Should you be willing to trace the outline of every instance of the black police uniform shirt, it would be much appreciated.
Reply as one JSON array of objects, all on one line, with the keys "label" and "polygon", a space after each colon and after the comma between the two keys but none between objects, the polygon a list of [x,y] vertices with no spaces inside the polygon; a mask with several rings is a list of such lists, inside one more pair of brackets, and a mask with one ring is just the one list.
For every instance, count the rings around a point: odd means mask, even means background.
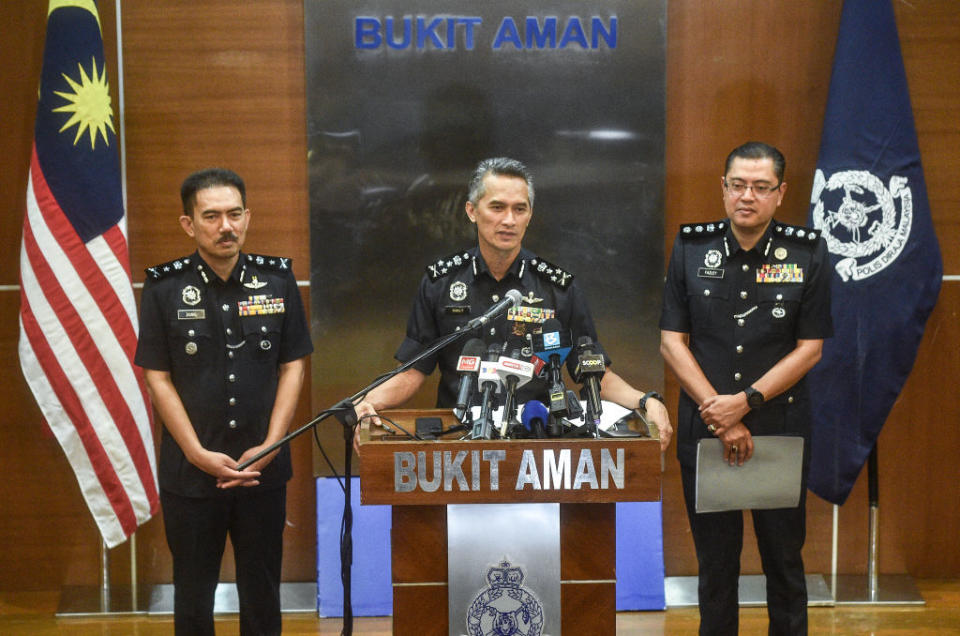
[{"label": "black police uniform shirt", "polygon": [[[438,338],[465,326],[470,320],[481,315],[513,288],[521,292],[523,300],[519,306],[474,333],[449,345],[439,352],[417,363],[414,367],[428,376],[438,364],[441,372],[436,406],[449,409],[455,405],[459,379],[456,367],[466,340],[472,337],[481,338],[485,343],[502,345],[521,337],[525,342],[521,357],[528,361],[532,353],[531,335],[542,332],[542,322],[555,317],[565,329],[571,330],[573,345],[583,336],[589,336],[595,344],[595,352],[604,355],[606,364],[611,363],[599,343],[586,299],[570,273],[540,258],[523,247],[503,278],[496,282],[478,249],[474,247],[437,260],[426,268],[408,321],[406,337],[394,356],[401,362],[408,361]],[[518,404],[532,399],[543,400],[547,397],[546,368],[540,374],[517,391]],[[571,375],[576,365],[576,354],[572,352],[565,361]]]},{"label": "black police uniform shirt", "polygon": [[[660,329],[689,334],[689,349],[718,394],[735,394],[747,388],[796,347],[797,339],[821,339],[832,336],[829,259],[826,245],[817,231],[772,221],[763,236],[751,250],[742,250],[726,220],[712,223],[683,225],[675,241],[666,278]],[[792,387],[746,415],[743,421],[753,434],[809,434],[809,400],[803,378]],[[681,390],[678,418],[678,453],[682,461],[694,462],[696,440],[713,436],[703,423],[694,400]]]},{"label": "black police uniform shirt", "polygon": [[[203,448],[236,457],[265,440],[278,385],[278,366],[313,352],[301,298],[292,271],[290,259],[242,253],[228,280],[221,280],[196,252],[189,256],[147,269],[141,304],[140,335],[134,363],[144,368],[168,372]],[[158,468],[160,488],[183,496],[216,496],[215,478],[190,464],[177,444],[164,426]],[[292,473],[288,446],[284,447],[262,472],[259,489],[276,488],[287,481]]]}]

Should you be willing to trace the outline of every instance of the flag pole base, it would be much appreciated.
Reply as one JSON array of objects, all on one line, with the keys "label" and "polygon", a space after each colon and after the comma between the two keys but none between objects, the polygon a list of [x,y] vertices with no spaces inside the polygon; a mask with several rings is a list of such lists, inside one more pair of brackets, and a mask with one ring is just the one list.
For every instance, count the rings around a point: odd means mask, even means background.
[{"label": "flag pole base", "polygon": [[98,585],[66,585],[61,587],[61,593],[58,609],[55,615],[59,618],[77,618],[97,616],[118,616],[141,615],[146,614],[150,599],[149,590],[145,590],[143,586],[139,586],[136,605],[133,601],[130,585],[113,585],[109,593],[104,596],[102,587]]},{"label": "flag pole base", "polygon": [[837,575],[835,590],[835,605],[924,605],[925,602],[914,584],[912,577],[904,574],[877,575],[875,584],[871,585],[870,577],[863,575]]},{"label": "flag pole base", "polygon": [[[698,603],[698,576],[671,576],[664,579],[665,593],[666,608],[696,607]],[[761,607],[766,606],[766,594],[765,575],[741,575],[739,579],[739,607]],[[806,574],[806,582],[809,607],[822,606],[834,606],[833,598],[823,576],[819,574]]]}]

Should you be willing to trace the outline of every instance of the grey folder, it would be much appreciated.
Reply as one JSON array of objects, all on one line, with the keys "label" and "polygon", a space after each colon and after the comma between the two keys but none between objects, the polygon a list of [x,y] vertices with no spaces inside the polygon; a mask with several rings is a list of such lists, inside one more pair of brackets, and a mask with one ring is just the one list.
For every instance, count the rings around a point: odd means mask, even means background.
[{"label": "grey folder", "polygon": [[796,436],[753,436],[754,452],[752,458],[741,466],[732,466],[725,461],[721,441],[715,438],[701,439],[698,444],[696,474],[696,512],[701,513],[745,509],[767,509],[793,507],[798,505],[800,493],[803,446],[803,438]]}]

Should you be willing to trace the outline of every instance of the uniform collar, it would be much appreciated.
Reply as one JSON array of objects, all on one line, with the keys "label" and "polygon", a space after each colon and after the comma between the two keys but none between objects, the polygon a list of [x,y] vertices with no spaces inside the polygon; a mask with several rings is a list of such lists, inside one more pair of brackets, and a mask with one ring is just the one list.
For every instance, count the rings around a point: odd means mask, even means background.
[{"label": "uniform collar", "polygon": [[[521,247],[521,249],[511,265],[508,269],[504,279],[508,278],[511,274],[517,278],[521,278],[525,269],[527,260],[533,257],[532,253]],[[481,274],[485,273],[492,278],[489,268],[482,256],[479,247],[475,247],[471,252],[473,257],[472,262],[474,277],[478,277]]]},{"label": "uniform collar", "polygon": [[[220,281],[219,277],[200,255],[199,251],[195,251],[191,258],[195,270],[206,285],[210,285],[213,281]],[[236,264],[227,280],[221,282],[224,284],[235,283],[239,284],[243,282],[246,276],[246,264],[247,260],[246,255],[240,252]]]},{"label": "uniform collar", "polygon": [[[772,243],[775,225],[777,225],[776,219],[771,219],[771,221],[761,237],[750,251],[756,252],[766,256],[770,249]],[[747,250],[743,250],[733,232],[732,223],[728,223],[723,235],[723,239],[725,254],[728,258],[742,251],[747,252]]]}]

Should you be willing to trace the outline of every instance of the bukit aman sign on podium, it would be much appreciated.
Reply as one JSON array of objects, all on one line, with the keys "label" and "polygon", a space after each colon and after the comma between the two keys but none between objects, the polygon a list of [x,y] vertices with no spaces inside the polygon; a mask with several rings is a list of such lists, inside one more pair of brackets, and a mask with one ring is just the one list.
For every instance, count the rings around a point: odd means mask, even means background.
[{"label": "bukit aman sign on podium", "polygon": [[[459,441],[408,441],[364,436],[361,446],[361,501],[365,504],[392,504],[393,632],[397,633],[450,634],[483,633],[497,621],[546,634],[615,634],[616,601],[616,501],[659,501],[661,466],[659,442],[653,438]],[[414,430],[416,417],[446,417],[441,411],[394,411],[388,416],[407,430]]]}]

